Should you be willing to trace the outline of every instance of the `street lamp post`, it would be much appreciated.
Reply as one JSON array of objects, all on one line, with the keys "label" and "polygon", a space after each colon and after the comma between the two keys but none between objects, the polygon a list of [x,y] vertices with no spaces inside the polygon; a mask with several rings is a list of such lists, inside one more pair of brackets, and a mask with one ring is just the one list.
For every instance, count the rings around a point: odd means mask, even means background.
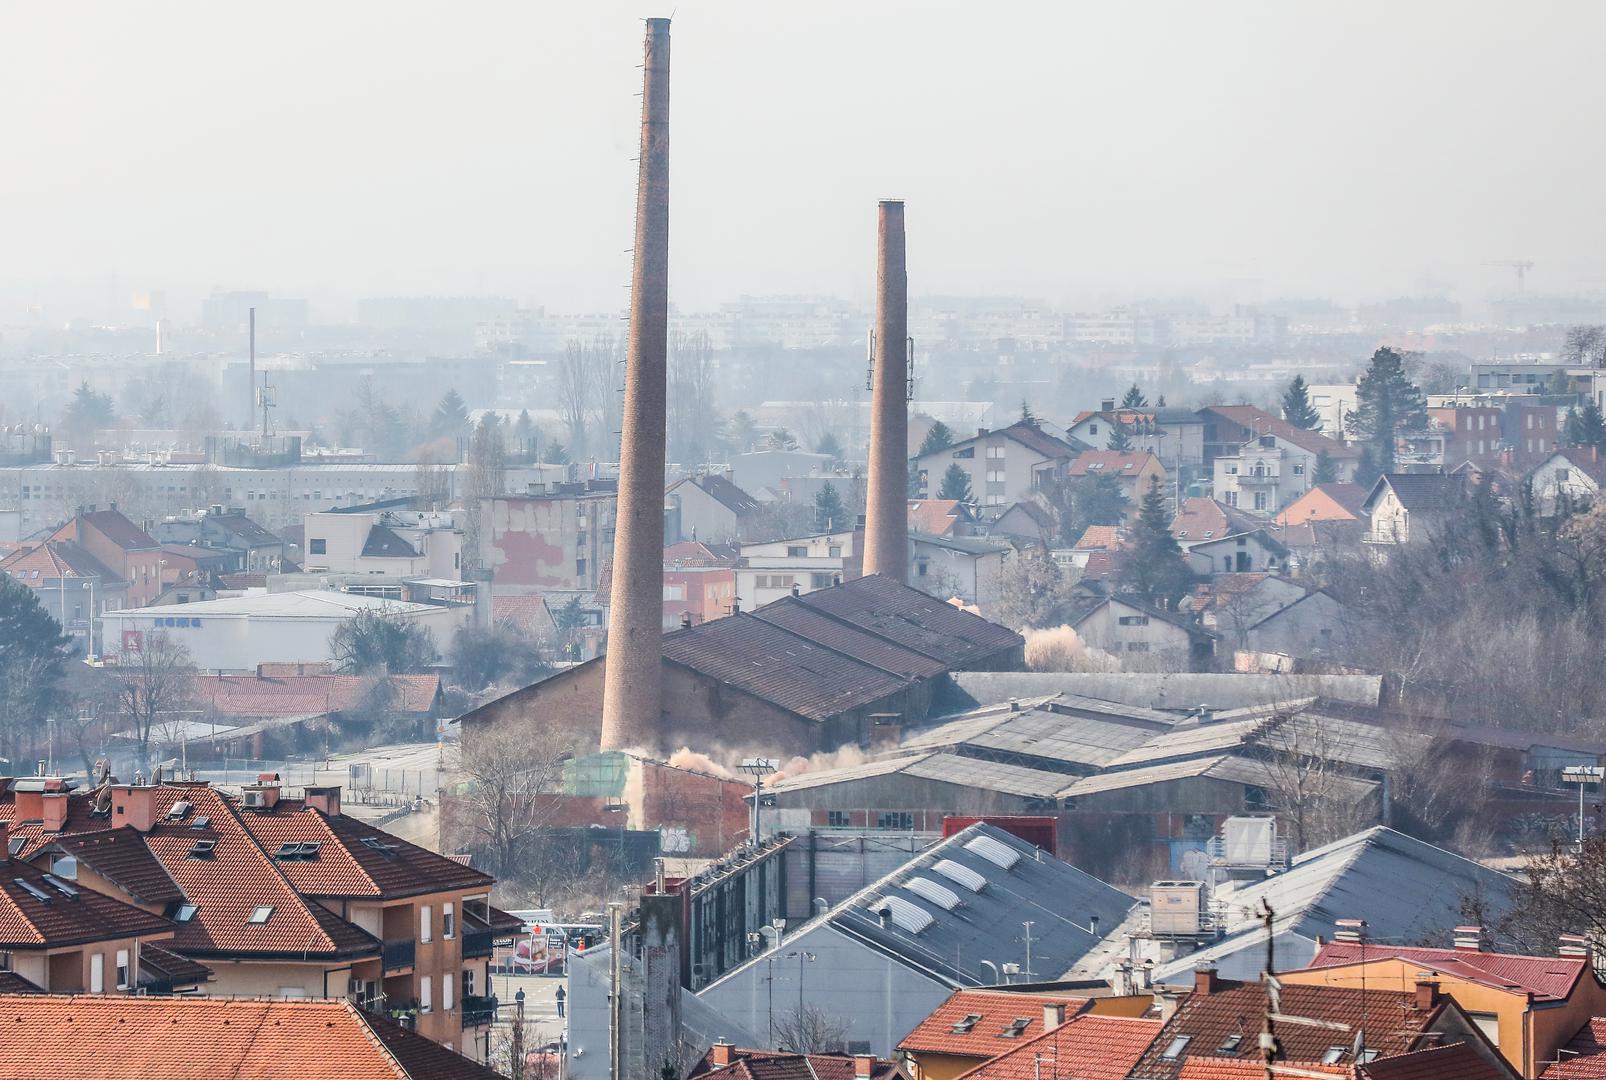
[{"label": "street lamp post", "polygon": [[778,760],[773,758],[744,758],[738,766],[738,770],[754,777],[753,805],[750,830],[750,843],[756,846],[759,841],[761,804],[763,792],[763,778],[777,771],[779,766]]},{"label": "street lamp post", "polygon": [[1598,766],[1574,766],[1561,769],[1561,778],[1563,782],[1578,785],[1579,798],[1577,845],[1581,852],[1584,842],[1585,815],[1584,802],[1586,785],[1599,784],[1606,775],[1606,769]]}]

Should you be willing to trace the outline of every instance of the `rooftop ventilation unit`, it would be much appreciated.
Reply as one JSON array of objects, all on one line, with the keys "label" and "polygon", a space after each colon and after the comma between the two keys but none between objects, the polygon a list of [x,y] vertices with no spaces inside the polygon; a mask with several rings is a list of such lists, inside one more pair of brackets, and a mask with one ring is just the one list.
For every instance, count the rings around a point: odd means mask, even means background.
[{"label": "rooftop ventilation unit", "polygon": [[916,877],[902,883],[902,887],[919,897],[945,910],[952,910],[960,904],[959,896],[946,887],[929,879]]},{"label": "rooftop ventilation unit", "polygon": [[919,934],[934,923],[934,916],[909,900],[896,896],[886,896],[870,904],[871,912],[879,915],[885,912],[896,926],[912,934]]},{"label": "rooftop ventilation unit", "polygon": [[1006,870],[1011,869],[1021,858],[1020,853],[1013,848],[991,836],[979,835],[963,844],[965,849]]},{"label": "rooftop ventilation unit", "polygon": [[986,884],[986,879],[980,874],[968,867],[948,859],[941,859],[931,867],[932,871],[974,892],[981,892]]}]

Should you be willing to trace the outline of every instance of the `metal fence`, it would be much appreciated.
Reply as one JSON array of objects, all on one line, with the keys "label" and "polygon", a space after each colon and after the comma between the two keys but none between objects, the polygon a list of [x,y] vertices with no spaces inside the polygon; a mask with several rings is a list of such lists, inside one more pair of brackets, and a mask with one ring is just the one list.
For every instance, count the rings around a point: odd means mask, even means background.
[{"label": "metal fence", "polygon": [[255,782],[263,773],[277,773],[285,790],[313,786],[342,786],[344,799],[354,803],[385,806],[402,806],[421,798],[431,801],[436,800],[442,777],[441,770],[434,767],[399,767],[367,762],[306,762],[235,758],[225,758],[218,766],[195,770],[197,778],[208,780],[216,787],[236,789]]}]

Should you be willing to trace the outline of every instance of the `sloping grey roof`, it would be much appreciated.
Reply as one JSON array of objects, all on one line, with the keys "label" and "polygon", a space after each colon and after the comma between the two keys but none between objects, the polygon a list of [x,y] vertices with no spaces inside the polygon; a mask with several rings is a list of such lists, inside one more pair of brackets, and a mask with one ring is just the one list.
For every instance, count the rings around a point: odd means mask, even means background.
[{"label": "sloping grey roof", "polygon": [[1064,774],[999,762],[972,758],[946,752],[930,751],[924,753],[902,754],[834,769],[814,771],[774,781],[765,788],[773,794],[783,795],[803,790],[881,776],[903,774],[975,789],[987,790],[1029,798],[1050,798],[1066,783]]},{"label": "sloping grey roof", "polygon": [[1379,477],[1362,506],[1369,514],[1384,486],[1391,488],[1403,506],[1410,510],[1433,511],[1448,509],[1460,499],[1464,490],[1461,476],[1451,474],[1424,473],[1392,473]]},{"label": "sloping grey roof", "polygon": [[996,672],[951,672],[940,706],[953,712],[984,705],[1056,694],[1073,694],[1153,709],[1192,710],[1203,704],[1216,709],[1317,696],[1369,706],[1378,705],[1381,679],[1373,675],[1314,675],[1210,673],[1102,673]]},{"label": "sloping grey roof", "polygon": [[1108,764],[1111,769],[1123,769],[1231,750],[1247,742],[1272,720],[1268,715],[1180,728],[1153,736],[1144,743],[1112,759]]},{"label": "sloping grey roof", "polygon": [[[1060,798],[1073,798],[1152,785],[1193,777],[1206,777],[1232,783],[1264,787],[1273,783],[1275,775],[1268,763],[1252,758],[1223,753],[1098,774],[1080,779],[1057,793]],[[1347,777],[1329,777],[1324,781],[1331,796],[1352,806],[1378,788],[1378,782]]]},{"label": "sloping grey roof", "polygon": [[1116,705],[1103,715],[1080,715],[1051,699],[1036,706],[1013,711],[996,707],[958,716],[936,726],[911,734],[903,743],[904,749],[954,747],[973,756],[1011,755],[1029,759],[1051,770],[1073,771],[1065,766],[1101,767],[1123,753],[1146,743],[1164,729],[1151,720],[1121,715]]},{"label": "sloping grey roof", "polygon": [[921,543],[969,555],[982,556],[1012,550],[1009,545],[997,543],[985,539],[966,537],[948,537],[917,531],[910,531],[907,538],[912,542]]},{"label": "sloping grey roof", "polygon": [[831,587],[804,594],[799,600],[811,608],[940,661],[952,669],[988,662],[1002,653],[1024,646],[1023,638],[1007,628],[957,608],[878,573],[865,576]]},{"label": "sloping grey roof", "polygon": [[[1019,963],[1026,973],[1026,948],[1022,920],[1032,919],[1031,975],[1052,980],[1068,970],[1126,916],[1135,899],[1002,830],[980,822],[931,847],[889,875],[834,906],[815,920],[951,987],[989,985],[997,979],[978,963]],[[884,926],[875,912],[890,896],[931,918],[924,928],[914,933],[893,921]],[[904,886],[912,878],[924,878],[958,897],[960,904],[951,911]],[[986,882],[978,893],[932,867],[946,859]],[[1017,861],[1007,870],[966,845],[984,846],[1015,855]],[[766,962],[763,954],[718,980],[731,979],[748,966]],[[1098,934],[1089,933],[1090,917],[1099,918]]]},{"label": "sloping grey roof", "polygon": [[752,612],[753,616],[878,668],[905,678],[930,678],[941,674],[946,669],[940,661],[903,647],[894,642],[819,612],[802,603],[798,598],[787,596],[759,607]]},{"label": "sloping grey roof", "polygon": [[[1287,872],[1221,894],[1228,919],[1227,937],[1210,947],[1155,968],[1156,983],[1191,982],[1194,965],[1207,961],[1221,962],[1249,950],[1258,969],[1265,939],[1258,913],[1263,899],[1274,909],[1274,931],[1288,947],[1279,952],[1279,968],[1286,969],[1309,962],[1317,935],[1331,936],[1336,919],[1357,918],[1367,920],[1369,937],[1396,943],[1445,938],[1454,927],[1464,922],[1461,899],[1477,893],[1491,916],[1499,916],[1511,906],[1515,879],[1453,853],[1379,825],[1299,856]],[[1223,975],[1238,977],[1223,963]]]},{"label": "sloping grey roof", "polygon": [[417,557],[419,553],[411,544],[387,526],[375,524],[370,529],[361,553],[362,557]]}]

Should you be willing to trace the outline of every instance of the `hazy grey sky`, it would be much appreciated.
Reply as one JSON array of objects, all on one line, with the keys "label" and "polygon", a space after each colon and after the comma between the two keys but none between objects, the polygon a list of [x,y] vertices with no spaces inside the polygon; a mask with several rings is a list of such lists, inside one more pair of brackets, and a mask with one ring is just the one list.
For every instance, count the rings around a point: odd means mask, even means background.
[{"label": "hazy grey sky", "polygon": [[[745,294],[814,291],[869,297],[876,198],[907,199],[914,292],[1023,293],[1060,301],[1260,280],[1267,295],[1322,292],[1357,298],[1405,292],[1427,274],[1476,296],[1509,278],[1484,259],[1533,258],[1532,289],[1606,286],[1606,215],[1600,212],[1606,109],[1597,53],[1606,37],[1606,3],[1571,3],[911,3],[678,0],[673,31],[671,292],[683,308]],[[670,11],[615,3],[210,2],[7,4],[0,19],[0,280],[13,283],[103,276],[192,296],[216,286],[345,299],[383,293],[505,292],[562,309],[617,307],[629,274],[642,17]]]}]

